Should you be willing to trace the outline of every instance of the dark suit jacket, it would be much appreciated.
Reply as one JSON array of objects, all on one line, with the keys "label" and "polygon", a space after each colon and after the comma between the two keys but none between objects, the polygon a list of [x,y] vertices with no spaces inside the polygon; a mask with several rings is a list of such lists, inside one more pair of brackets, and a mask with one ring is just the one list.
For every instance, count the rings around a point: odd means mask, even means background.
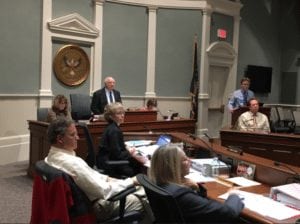
[{"label": "dark suit jacket", "polygon": [[[104,109],[105,107],[108,103],[107,98],[106,99],[105,87],[101,89],[93,93],[93,95],[91,105],[91,111],[95,114],[102,114],[104,113]],[[122,103],[121,96],[120,97],[120,92],[116,90],[113,90],[114,97],[116,102],[118,102]]]},{"label": "dark suit jacket", "polygon": [[196,192],[189,188],[173,184],[168,184],[170,185],[160,186],[165,189],[169,192],[173,194],[177,201],[186,222],[189,223],[231,223],[238,220],[237,219],[244,206],[240,198],[236,195],[230,195],[224,204],[218,202],[204,197],[199,196]]}]

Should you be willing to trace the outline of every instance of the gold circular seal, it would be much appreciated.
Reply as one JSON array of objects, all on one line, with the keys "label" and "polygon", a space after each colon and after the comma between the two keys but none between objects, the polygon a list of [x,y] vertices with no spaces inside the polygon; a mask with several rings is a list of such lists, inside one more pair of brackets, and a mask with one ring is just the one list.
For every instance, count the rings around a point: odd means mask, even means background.
[{"label": "gold circular seal", "polygon": [[90,64],[89,59],[87,55],[83,49],[76,45],[65,45],[58,50],[55,57],[53,63],[54,72],[58,80],[65,84],[65,85],[72,86],[80,85],[82,83],[87,79],[90,69]]}]

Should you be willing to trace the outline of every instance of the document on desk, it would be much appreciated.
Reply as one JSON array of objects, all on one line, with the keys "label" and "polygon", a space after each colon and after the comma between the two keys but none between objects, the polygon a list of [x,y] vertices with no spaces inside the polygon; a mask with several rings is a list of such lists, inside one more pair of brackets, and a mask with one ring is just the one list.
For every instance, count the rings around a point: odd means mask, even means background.
[{"label": "document on desk", "polygon": [[189,174],[185,176],[185,177],[190,179],[198,183],[202,183],[216,181],[216,179],[212,177],[206,176],[205,176],[200,172],[192,168],[190,168],[190,170]]},{"label": "document on desk", "polygon": [[125,144],[126,146],[133,147],[137,147],[150,145],[150,144],[154,142],[151,140],[129,140],[131,141],[126,141]]},{"label": "document on desk", "polygon": [[233,183],[239,186],[246,187],[254,186],[259,185],[260,185],[260,183],[252,180],[250,180],[244,177],[232,177],[234,178],[229,178],[225,180]]},{"label": "document on desk", "polygon": [[[240,196],[238,197],[242,198],[246,208],[257,213],[261,215],[279,220],[283,220],[294,217],[300,215],[300,211],[286,206],[285,205],[270,198],[259,194],[251,193],[239,190],[235,190],[235,192]],[[226,200],[229,194],[225,192],[225,194],[219,196],[219,198]]]},{"label": "document on desk", "polygon": [[146,157],[150,156],[154,155],[152,154],[161,146],[154,144],[156,145],[152,145],[144,146],[136,147],[136,151],[141,154],[141,155]]}]

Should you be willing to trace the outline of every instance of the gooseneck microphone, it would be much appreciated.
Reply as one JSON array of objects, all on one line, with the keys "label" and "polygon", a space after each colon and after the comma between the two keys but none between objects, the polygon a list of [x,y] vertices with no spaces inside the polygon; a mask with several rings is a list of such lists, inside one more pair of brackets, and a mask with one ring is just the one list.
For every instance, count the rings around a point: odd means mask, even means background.
[{"label": "gooseneck microphone", "polygon": [[[214,150],[212,146],[212,144],[207,144],[209,143],[201,138],[199,138],[195,135],[190,133],[187,135],[194,140],[198,139],[206,146],[206,150],[207,149],[211,152],[213,156],[216,155],[218,154],[214,151]],[[207,136],[206,132],[204,135]]]},{"label": "gooseneck microphone", "polygon": [[274,161],[274,165],[280,167],[280,166],[285,168],[292,172],[293,172],[293,179],[297,181],[298,182],[300,182],[300,174],[289,166],[283,163],[277,162],[279,161]]},{"label": "gooseneck microphone", "polygon": [[145,125],[143,125],[143,128],[148,131],[149,134],[153,134],[152,130],[147,126]]}]

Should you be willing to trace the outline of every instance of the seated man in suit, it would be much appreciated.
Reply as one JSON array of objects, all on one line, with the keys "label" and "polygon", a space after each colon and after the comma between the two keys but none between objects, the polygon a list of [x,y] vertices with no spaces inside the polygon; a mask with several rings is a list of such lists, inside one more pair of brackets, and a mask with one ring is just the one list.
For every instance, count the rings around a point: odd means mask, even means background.
[{"label": "seated man in suit", "polygon": [[112,77],[106,77],[104,80],[105,87],[102,88],[102,89],[95,91],[92,98],[91,107],[91,111],[96,115],[102,114],[104,113],[104,109],[106,105],[111,103],[118,102],[122,103],[120,92],[114,89],[116,83],[114,78]]},{"label": "seated man in suit", "polygon": [[233,92],[233,93],[228,103],[228,108],[231,113],[232,113],[237,109],[240,107],[244,106],[248,106],[247,105],[248,100],[254,97],[254,93],[250,90],[249,89],[250,83],[250,79],[246,77],[245,77],[240,80],[241,88]]},{"label": "seated man in suit", "polygon": [[[94,204],[94,210],[99,221],[105,220],[115,216],[118,214],[119,202],[109,202],[107,199],[117,194],[130,186],[138,183],[135,177],[122,180],[116,179],[100,173],[88,166],[88,164],[82,159],[76,156],[75,150],[77,147],[77,140],[79,139],[75,124],[72,120],[64,119],[58,119],[50,123],[48,130],[48,139],[51,145],[51,147],[47,157],[45,158],[45,162],[51,166],[63,171],[73,177],[75,182],[78,186]],[[126,211],[142,211],[143,207],[140,198],[135,195],[131,194],[127,196],[125,208]]]},{"label": "seated man in suit", "polygon": [[239,119],[238,117],[237,129],[241,131],[253,131],[258,132],[269,133],[270,131],[270,127],[269,123],[268,118],[265,114],[258,112],[259,110],[259,103],[257,99],[255,98],[251,98],[248,103],[249,107],[249,111],[247,111],[240,115]]}]

